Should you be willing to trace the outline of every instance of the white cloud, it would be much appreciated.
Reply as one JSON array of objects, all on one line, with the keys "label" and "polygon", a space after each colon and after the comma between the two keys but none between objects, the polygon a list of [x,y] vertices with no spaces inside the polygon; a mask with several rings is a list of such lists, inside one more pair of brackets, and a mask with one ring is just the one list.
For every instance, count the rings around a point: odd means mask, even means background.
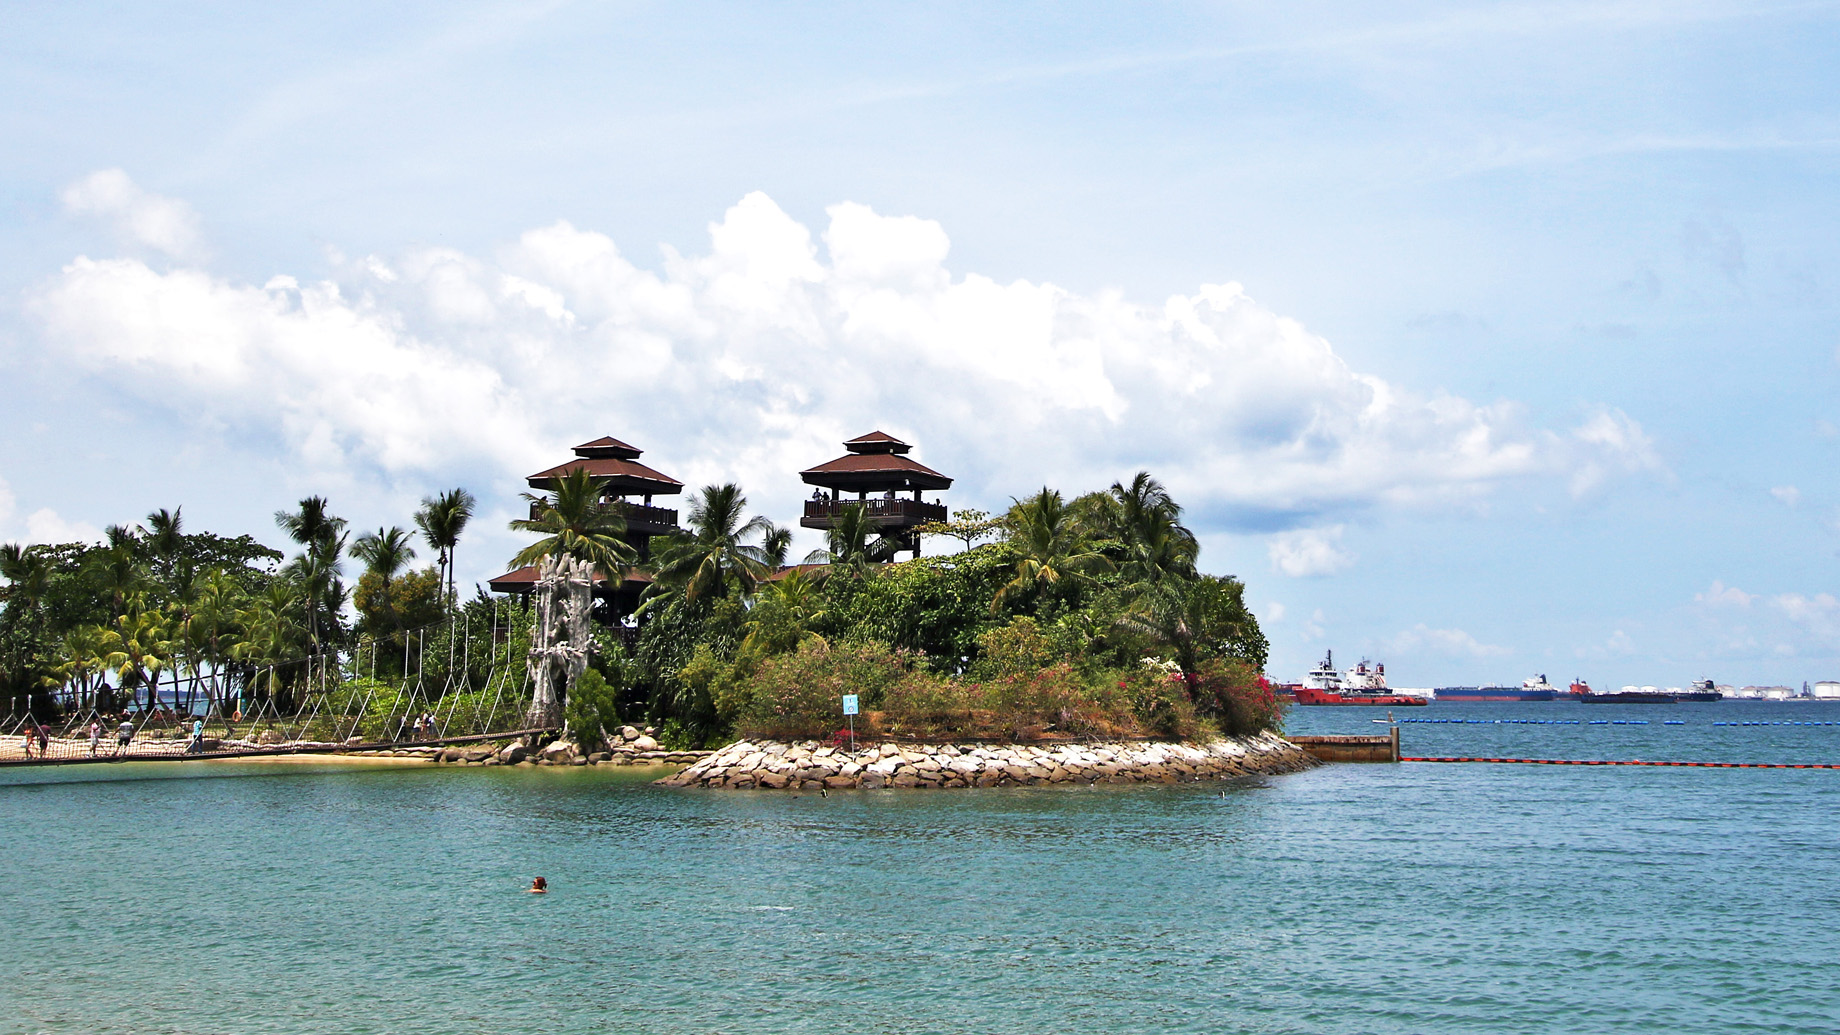
[{"label": "white cloud", "polygon": [[49,508],[41,508],[26,516],[22,525],[15,525],[13,519],[17,509],[17,499],[6,481],[0,477],[0,542],[16,542],[30,544],[100,541],[103,537],[101,530],[85,523],[66,520]]},{"label": "white cloud", "polygon": [[[1510,479],[1566,479],[1578,486],[1657,466],[1649,440],[1628,416],[1607,409],[1565,434],[1530,427],[1517,407],[1416,392],[1350,369],[1325,340],[1251,300],[1236,283],[1210,285],[1155,305],[949,271],[947,233],[932,220],[884,217],[859,204],[834,205],[821,243],[763,194],[753,193],[712,224],[707,255],[667,254],[660,271],[637,268],[608,237],[561,223],[529,231],[492,260],[431,247],[341,262],[326,281],[277,275],[258,288],[189,265],[162,272],[135,258],[77,258],[30,294],[26,306],[50,345],[40,363],[66,363],[124,398],[289,455],[308,477],[417,476],[459,470],[515,478],[556,460],[568,445],[607,432],[633,441],[685,482],[740,478],[761,505],[789,505],[804,494],[793,472],[837,454],[839,440],[878,427],[917,442],[921,460],[961,479],[952,498],[991,505],[1047,482],[1076,491],[1151,467],[1205,528],[1273,527],[1378,505],[1417,505],[1478,498]],[[144,243],[183,248],[189,209],[136,221],[166,204],[108,172],[66,191],[72,209],[125,214]],[[1290,575],[1330,572],[1349,563],[1332,526],[1273,542],[1273,562]]]},{"label": "white cloud", "polygon": [[1756,598],[1755,594],[1747,593],[1736,587],[1728,587],[1718,580],[1714,580],[1708,590],[1694,595],[1694,602],[1704,605],[1718,607],[1749,607]]},{"label": "white cloud", "polygon": [[1808,596],[1797,593],[1782,594],[1771,598],[1771,604],[1793,623],[1802,627],[1817,638],[1830,644],[1840,632],[1840,600],[1830,593],[1823,592]]},{"label": "white cloud", "polygon": [[95,172],[64,187],[60,193],[60,200],[69,213],[96,217],[109,224],[122,239],[130,244],[153,249],[177,259],[197,259],[203,251],[200,221],[195,211],[183,201],[145,192],[120,169],[108,169]]},{"label": "white cloud", "polygon": [[1436,629],[1421,623],[1398,634],[1389,642],[1391,653],[1406,654],[1421,652],[1457,657],[1497,657],[1512,654],[1511,649],[1479,642],[1474,636],[1460,629]]},{"label": "white cloud", "polygon": [[104,539],[103,531],[85,522],[67,520],[50,508],[40,508],[26,517],[24,543],[42,543],[99,542]]},{"label": "white cloud", "polygon": [[1570,472],[1570,491],[1575,498],[1588,495],[1614,476],[1648,473],[1665,473],[1665,467],[1655,449],[1653,441],[1634,420],[1620,410],[1604,409],[1594,413],[1570,433],[1570,444],[1578,451],[1567,466]]},{"label": "white cloud", "polygon": [[1801,491],[1795,485],[1786,485],[1770,488],[1770,494],[1780,502],[1792,508],[1798,505],[1802,497]]},{"label": "white cloud", "polygon": [[1265,607],[1259,618],[1262,625],[1270,625],[1282,621],[1286,613],[1286,606],[1280,602],[1270,601]]},{"label": "white cloud", "polygon": [[1356,558],[1337,546],[1343,534],[1343,525],[1324,528],[1300,530],[1272,535],[1268,542],[1268,551],[1273,569],[1291,577],[1304,577],[1328,575],[1343,570],[1352,564]]}]

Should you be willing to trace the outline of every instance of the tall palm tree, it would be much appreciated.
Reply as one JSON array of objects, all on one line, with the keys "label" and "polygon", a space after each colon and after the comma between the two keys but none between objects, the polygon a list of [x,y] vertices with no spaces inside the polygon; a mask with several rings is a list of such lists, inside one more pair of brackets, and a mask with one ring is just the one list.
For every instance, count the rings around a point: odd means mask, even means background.
[{"label": "tall palm tree", "polygon": [[1064,583],[1110,567],[1110,562],[1096,550],[1059,492],[1045,488],[1024,501],[1017,501],[1011,512],[1011,527],[1007,544],[1014,557],[1014,576],[998,590],[991,604],[993,612],[1016,599],[1052,589]]},{"label": "tall palm tree", "polygon": [[149,514],[142,539],[152,557],[154,571],[169,591],[184,577],[178,570],[184,543],[182,524],[182,507],[169,511],[163,508]]},{"label": "tall palm tree", "polygon": [[440,567],[445,577],[445,584],[450,600],[454,595],[454,578],[453,557],[458,540],[474,513],[476,506],[476,498],[464,488],[457,488],[432,497],[425,497],[415,517],[415,522],[429,546],[437,551]]},{"label": "tall palm tree", "polygon": [[51,565],[45,556],[17,543],[8,543],[0,547],[0,578],[5,578],[9,584],[5,598],[10,608],[16,606],[22,611],[30,611],[43,601],[50,588]]},{"label": "tall palm tree", "polygon": [[139,611],[144,604],[149,584],[145,566],[142,561],[139,541],[134,532],[122,526],[112,525],[106,529],[106,546],[88,562],[87,573],[95,588],[110,599],[112,617],[118,631],[124,628],[129,615]]},{"label": "tall palm tree", "polygon": [[236,581],[222,570],[208,572],[200,581],[185,628],[185,639],[196,666],[209,668],[210,680],[206,692],[209,704],[221,708],[224,696],[223,674],[230,658],[230,650],[241,632],[239,614],[246,604],[245,594]]},{"label": "tall palm tree", "polygon": [[744,517],[747,501],[738,484],[706,485],[692,502],[687,520],[690,532],[671,537],[660,552],[653,571],[659,585],[681,590],[687,599],[724,596],[732,583],[746,596],[768,572],[765,551],[759,546],[742,543],[745,538],[773,531],[772,523],[762,516]]},{"label": "tall palm tree", "polygon": [[866,507],[859,503],[849,503],[840,508],[832,525],[826,532],[826,547],[812,551],[805,558],[805,563],[828,564],[832,572],[841,569],[856,578],[865,577],[871,566],[891,561],[903,547],[901,541],[883,535],[869,515]]},{"label": "tall palm tree", "polygon": [[366,532],[359,535],[349,551],[353,557],[365,564],[367,572],[376,572],[387,588],[391,581],[416,555],[409,532],[399,527],[380,528],[375,532]]},{"label": "tall palm tree", "polygon": [[296,543],[305,546],[329,542],[337,538],[347,525],[346,521],[330,514],[328,500],[320,496],[311,496],[301,500],[296,511],[277,510],[274,516],[277,525]]},{"label": "tall palm tree", "polygon": [[277,700],[286,684],[280,665],[302,658],[311,644],[311,635],[303,620],[309,612],[307,599],[300,585],[284,580],[274,580],[263,593],[253,598],[238,615],[237,623],[241,637],[229,650],[229,656],[238,662],[257,668],[268,667],[265,691]]},{"label": "tall palm tree", "polygon": [[593,579],[596,573],[616,582],[638,556],[624,536],[627,524],[617,509],[599,506],[599,484],[586,470],[576,468],[556,481],[553,496],[543,497],[525,494],[525,498],[539,507],[537,518],[510,521],[510,529],[545,536],[513,557],[513,566],[537,565],[536,612],[528,664],[534,691],[527,721],[533,726],[559,726],[568,690],[585,669],[590,642],[589,621]]},{"label": "tall palm tree", "polygon": [[767,522],[763,530],[761,548],[763,561],[770,570],[776,570],[786,566],[793,537],[793,529]]},{"label": "tall palm tree", "polygon": [[1182,510],[1161,484],[1146,471],[1139,471],[1129,485],[1114,483],[1109,490],[1108,525],[1104,532],[1116,541],[1127,580],[1136,586],[1154,583],[1171,576],[1194,577],[1199,545],[1194,533],[1180,522]]},{"label": "tall palm tree", "polygon": [[340,560],[346,543],[346,520],[330,514],[328,500],[318,495],[300,500],[298,511],[277,511],[274,517],[278,526],[305,549],[284,568],[284,573],[299,583],[304,593],[304,615],[308,644],[315,654],[329,633],[336,628],[338,611],[343,607],[345,597]]}]

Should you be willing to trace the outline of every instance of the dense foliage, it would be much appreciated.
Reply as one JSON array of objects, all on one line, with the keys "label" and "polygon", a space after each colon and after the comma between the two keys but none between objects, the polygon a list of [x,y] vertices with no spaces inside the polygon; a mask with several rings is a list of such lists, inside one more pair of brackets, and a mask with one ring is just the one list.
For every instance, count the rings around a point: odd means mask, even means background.
[{"label": "dense foliage", "polygon": [[[741,577],[724,593],[688,591],[689,579],[659,584],[639,634],[626,706],[715,742],[729,736],[824,737],[842,728],[841,697],[858,695],[862,731],[912,737],[1193,736],[1272,729],[1282,720],[1278,702],[1260,674],[1269,650],[1236,579],[1200,574],[1196,538],[1180,523],[1181,510],[1154,479],[1141,473],[1132,482],[1070,500],[1048,488],[1019,501],[1000,519],[973,512],[922,531],[966,544],[961,553],[880,564],[890,545],[847,514],[813,567],[790,569],[766,580],[751,595]],[[741,527],[737,505],[723,511],[727,530]]]},{"label": "dense foliage", "polygon": [[[544,537],[513,559],[521,565],[575,558],[612,583],[641,570],[649,587],[633,616],[598,628],[556,714],[585,742],[626,721],[648,723],[674,748],[736,736],[826,737],[843,727],[842,696],[860,699],[859,731],[909,737],[1043,738],[1243,733],[1277,726],[1281,709],[1261,674],[1268,648],[1236,579],[1200,573],[1197,542],[1171,497],[1148,475],[1070,499],[1045,487],[995,517],[971,510],[919,531],[936,543],[956,541],[961,552],[889,564],[898,544],[852,507],[804,565],[785,566],[789,533],[754,515],[737,485],[708,486],[693,498],[683,533],[653,540],[643,557],[586,474],[566,477],[516,529]],[[531,694],[524,663],[535,647],[531,601],[455,594],[451,563],[475,501],[456,489],[426,500],[410,524],[351,535],[323,498],[310,497],[275,520],[296,549],[290,557],[250,538],[185,532],[178,511],[152,513],[143,525],[111,528],[104,543],[0,548],[0,683],[12,715],[166,709],[222,716],[337,713],[344,722],[302,717],[324,735],[391,736],[422,712],[508,729]],[[603,595],[595,613],[606,618],[614,598]],[[434,563],[415,567],[418,544]],[[348,586],[346,564],[363,566]]]}]

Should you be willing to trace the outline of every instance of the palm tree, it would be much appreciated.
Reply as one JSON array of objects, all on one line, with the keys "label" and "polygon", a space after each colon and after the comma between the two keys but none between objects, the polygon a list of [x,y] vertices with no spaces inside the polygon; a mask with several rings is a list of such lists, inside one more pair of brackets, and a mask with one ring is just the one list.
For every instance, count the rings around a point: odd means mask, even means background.
[{"label": "palm tree", "polygon": [[1106,508],[1104,533],[1115,541],[1127,582],[1137,586],[1152,584],[1170,576],[1189,578],[1194,577],[1199,545],[1194,533],[1180,522],[1182,509],[1159,482],[1146,471],[1138,471],[1129,486],[1114,482],[1108,494],[1110,506]]},{"label": "palm tree", "polygon": [[360,534],[350,549],[351,555],[366,565],[367,572],[376,572],[387,587],[392,579],[416,556],[409,533],[398,526]]},{"label": "palm tree", "polygon": [[1045,488],[1025,501],[1017,501],[1011,512],[1011,525],[1008,546],[1014,556],[1014,576],[996,593],[991,606],[993,612],[1013,599],[1052,589],[1065,582],[1111,566],[1109,561],[1095,549],[1059,492]]},{"label": "palm tree", "polygon": [[599,484],[586,470],[578,468],[557,479],[552,497],[524,496],[540,508],[536,518],[512,520],[512,531],[535,532],[545,537],[515,555],[513,566],[538,565],[537,605],[528,665],[534,694],[528,716],[531,726],[560,726],[566,693],[585,668],[590,644],[589,617],[593,579],[596,573],[617,582],[638,556],[633,546],[623,538],[627,524],[617,509],[599,506]]},{"label": "palm tree", "polygon": [[825,602],[818,581],[803,571],[795,569],[764,585],[748,622],[744,623],[747,633],[742,648],[758,653],[775,653],[794,649],[801,643],[820,636],[811,629],[826,615]]},{"label": "palm tree", "polygon": [[108,632],[104,638],[105,665],[116,671],[119,686],[130,689],[137,703],[141,687],[145,687],[148,694],[146,707],[149,711],[158,706],[158,683],[161,672],[171,667],[173,646],[170,626],[166,616],[157,611],[142,611],[131,616],[124,615],[119,627]]},{"label": "palm tree", "polygon": [[336,539],[346,526],[346,520],[330,515],[328,502],[324,497],[314,496],[300,500],[298,511],[276,511],[274,516],[277,524],[294,542],[303,546],[326,543]]},{"label": "palm tree", "polygon": [[183,576],[177,571],[184,542],[182,527],[182,507],[169,511],[163,508],[149,514],[142,539],[152,556],[155,572],[171,592]]},{"label": "palm tree", "polygon": [[424,498],[420,509],[415,516],[415,522],[429,546],[437,551],[440,568],[445,576],[445,584],[450,600],[454,595],[454,578],[453,557],[457,542],[474,512],[476,505],[476,498],[464,488],[457,488],[432,497]]},{"label": "palm tree", "polygon": [[77,707],[86,710],[94,705],[94,692],[99,679],[106,670],[105,658],[109,652],[107,646],[109,631],[104,625],[81,625],[67,631],[59,647],[60,661],[53,670],[55,682],[60,686],[71,687]]},{"label": "palm tree", "polygon": [[340,558],[344,551],[346,521],[330,514],[325,497],[313,496],[301,500],[297,512],[277,511],[274,517],[278,526],[305,550],[284,568],[284,573],[299,583],[304,592],[304,614],[308,645],[317,655],[324,633],[336,629],[338,611],[343,607],[346,594],[341,578]]},{"label": "palm tree", "polygon": [[102,551],[91,559],[87,566],[87,573],[97,590],[110,598],[112,616],[118,630],[124,628],[129,615],[139,610],[144,602],[148,586],[145,568],[140,557],[139,541],[133,530],[113,524],[106,529],[107,542]]},{"label": "palm tree", "polygon": [[300,586],[285,580],[274,580],[263,593],[248,601],[247,606],[237,614],[237,624],[242,638],[229,648],[228,656],[241,664],[269,668],[266,690],[272,698],[278,698],[285,684],[278,666],[302,658],[311,642],[310,633],[301,620],[308,612],[308,601]]},{"label": "palm tree", "polygon": [[659,586],[680,588],[687,600],[724,596],[732,583],[745,595],[751,594],[755,585],[768,574],[765,550],[759,546],[744,544],[742,540],[756,534],[769,534],[775,529],[767,519],[757,515],[743,520],[747,499],[737,484],[706,485],[692,502],[687,521],[690,533],[673,536],[661,551],[653,572]]},{"label": "palm tree", "polygon": [[831,565],[833,570],[841,568],[857,579],[866,576],[870,566],[891,561],[903,547],[901,541],[883,535],[861,503],[851,503],[841,507],[826,534],[827,547],[815,550],[807,555],[805,562]]},{"label": "palm tree", "polygon": [[35,609],[44,599],[50,588],[51,566],[49,560],[42,554],[16,543],[0,545],[0,576],[9,582],[5,599],[9,608],[17,606],[22,612]]},{"label": "palm tree", "polygon": [[793,539],[792,529],[767,522],[764,527],[761,546],[762,559],[770,571],[785,567]]},{"label": "palm tree", "polygon": [[206,690],[209,704],[221,709],[224,696],[223,674],[230,659],[230,650],[240,632],[239,615],[246,602],[242,588],[222,570],[208,572],[199,584],[184,631],[184,637],[197,667],[209,666],[210,682]]},{"label": "palm tree", "polygon": [[1188,580],[1169,579],[1140,593],[1132,609],[1119,618],[1119,623],[1160,640],[1170,648],[1185,680],[1192,686],[1202,661],[1209,657],[1235,656],[1261,670],[1266,660],[1265,641],[1254,618],[1244,606],[1244,585],[1231,577],[1205,577]]}]

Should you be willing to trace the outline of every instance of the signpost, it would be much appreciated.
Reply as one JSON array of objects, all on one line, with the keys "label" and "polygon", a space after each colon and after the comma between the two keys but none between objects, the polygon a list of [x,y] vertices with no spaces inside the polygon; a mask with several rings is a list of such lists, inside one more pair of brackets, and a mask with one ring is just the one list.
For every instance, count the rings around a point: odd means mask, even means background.
[{"label": "signpost", "polygon": [[858,695],[849,694],[842,697],[843,711],[849,722],[849,732],[852,753],[856,750],[856,746],[854,734],[854,716],[859,712]]}]

